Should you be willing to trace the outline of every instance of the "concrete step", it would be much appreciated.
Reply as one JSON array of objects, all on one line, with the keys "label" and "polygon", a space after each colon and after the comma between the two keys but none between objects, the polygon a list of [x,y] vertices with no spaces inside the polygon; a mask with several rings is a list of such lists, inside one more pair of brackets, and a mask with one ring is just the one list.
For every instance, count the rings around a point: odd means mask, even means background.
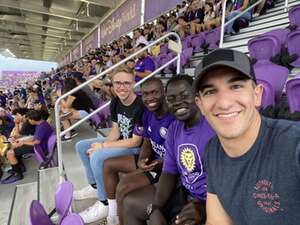
[{"label": "concrete step", "polygon": [[52,168],[48,168],[43,170],[39,170],[38,173],[38,199],[40,202],[44,207],[47,213],[50,213],[55,207],[55,203],[54,198],[55,200],[55,194],[57,186],[59,183],[59,176],[58,167],[54,167]]},{"label": "concrete step", "polygon": [[29,183],[16,186],[11,207],[8,223],[8,225],[30,225],[29,213],[30,205],[32,201],[37,199],[37,182],[32,182],[34,183]]},{"label": "concrete step", "polygon": [[[283,11],[285,6],[285,1],[280,1],[282,2],[278,2],[273,9],[268,10],[268,12],[274,12],[279,10]],[[299,4],[299,0],[292,0],[294,1],[289,1],[288,8],[289,6],[289,8],[298,4]]]},{"label": "concrete step", "polygon": [[[264,33],[275,29],[284,28],[286,27],[286,24],[282,25],[281,25],[273,27],[268,27],[268,28],[256,31],[253,31],[247,38],[241,39],[236,38],[236,40],[232,41],[227,41],[223,44],[223,48],[232,48],[246,46],[248,42],[251,38],[255,37]],[[236,35],[237,37],[240,35]]]},{"label": "concrete step", "polygon": [[260,20],[256,20],[252,22],[250,22],[249,27],[254,27],[261,24],[268,24],[266,23],[277,21],[277,22],[282,19],[288,19],[288,14],[286,13],[282,13],[280,14],[279,14],[275,16],[268,17]]}]

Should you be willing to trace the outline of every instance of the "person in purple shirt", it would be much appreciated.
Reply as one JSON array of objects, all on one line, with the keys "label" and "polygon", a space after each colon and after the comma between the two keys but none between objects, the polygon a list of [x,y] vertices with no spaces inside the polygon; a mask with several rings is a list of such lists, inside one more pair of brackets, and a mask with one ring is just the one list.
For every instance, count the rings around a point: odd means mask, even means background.
[{"label": "person in purple shirt", "polygon": [[32,125],[36,125],[35,132],[33,137],[29,137],[25,139],[18,139],[12,142],[10,148],[7,152],[7,158],[12,167],[12,170],[10,175],[1,181],[2,184],[8,184],[13,183],[20,180],[24,178],[23,174],[22,167],[24,168],[24,166],[21,159],[24,154],[34,153],[34,145],[40,145],[44,151],[47,151],[47,143],[50,136],[53,132],[52,128],[47,122],[42,119],[42,115],[37,111],[33,110],[29,110],[26,115],[30,124]]},{"label": "person in purple shirt", "polygon": [[[147,51],[145,51],[139,55],[138,60],[135,65],[135,69],[134,67],[135,73],[135,81],[137,82],[150,74],[155,70],[155,66],[154,62],[148,54]],[[146,45],[143,43],[141,43],[137,46],[136,51],[137,51],[145,47]]]},{"label": "person in purple shirt", "polygon": [[[175,119],[168,111],[167,105],[165,100],[163,84],[159,78],[150,78],[143,83],[141,88],[142,94],[142,100],[146,107],[143,114],[142,123],[135,127],[134,133],[143,137],[143,144],[139,155],[132,155],[113,158],[106,160],[104,166],[104,181],[109,203],[109,218],[110,222],[114,216],[114,223],[109,223],[109,225],[119,224],[117,214],[117,204],[120,212],[121,211],[123,198],[130,192],[143,187],[157,182],[162,168],[163,157],[165,153],[165,149],[164,145],[167,134],[167,130],[169,126]],[[125,177],[119,182],[119,172],[127,173]]]},{"label": "person in purple shirt", "polygon": [[[132,225],[145,224],[146,219],[150,219],[150,225],[173,224],[202,224],[205,220],[206,180],[206,173],[203,164],[204,149],[206,144],[215,133],[195,105],[195,97],[192,88],[193,79],[186,75],[174,76],[169,80],[166,86],[166,97],[170,112],[175,115],[176,119],[169,127],[165,144],[166,151],[164,159],[162,173],[154,194],[150,187],[146,187],[138,192],[130,193],[124,200],[124,205],[125,225]],[[135,200],[140,197],[140,201]],[[180,176],[180,182],[177,181]]]}]

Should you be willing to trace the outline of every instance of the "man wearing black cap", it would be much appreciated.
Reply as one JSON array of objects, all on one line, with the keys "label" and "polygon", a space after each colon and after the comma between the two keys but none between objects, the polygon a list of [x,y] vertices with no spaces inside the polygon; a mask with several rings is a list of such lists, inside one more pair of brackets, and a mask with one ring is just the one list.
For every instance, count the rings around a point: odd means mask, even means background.
[{"label": "man wearing black cap", "polygon": [[207,173],[207,225],[266,225],[299,224],[300,218],[299,212],[300,208],[300,130],[295,123],[282,120],[275,120],[266,118],[260,115],[257,109],[261,103],[263,88],[257,84],[249,58],[243,53],[227,49],[218,49],[206,56],[196,69],[197,77],[194,84],[194,88],[197,94],[196,101],[197,105],[217,134],[208,144],[205,157]]}]

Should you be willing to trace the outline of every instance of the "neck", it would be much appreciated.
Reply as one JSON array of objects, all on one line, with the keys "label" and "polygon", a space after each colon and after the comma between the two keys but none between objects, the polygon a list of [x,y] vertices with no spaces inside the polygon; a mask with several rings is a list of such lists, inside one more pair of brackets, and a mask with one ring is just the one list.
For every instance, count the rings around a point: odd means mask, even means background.
[{"label": "neck", "polygon": [[222,146],[227,155],[231,157],[239,157],[243,155],[249,151],[255,142],[259,133],[261,122],[261,118],[258,112],[254,113],[256,114],[254,119],[250,126],[244,134],[236,138],[228,139],[223,138],[219,137]]},{"label": "neck", "polygon": [[185,122],[185,127],[190,128],[197,124],[198,123],[200,118],[201,118],[201,114],[200,111],[196,111],[194,115],[186,121]]},{"label": "neck", "polygon": [[168,107],[167,107],[166,103],[163,103],[161,107],[156,111],[154,112],[156,116],[156,117],[160,118],[164,116],[168,111]]},{"label": "neck", "polygon": [[136,98],[136,94],[134,93],[130,94],[125,100],[121,100],[121,101],[123,105],[128,106],[132,104]]}]

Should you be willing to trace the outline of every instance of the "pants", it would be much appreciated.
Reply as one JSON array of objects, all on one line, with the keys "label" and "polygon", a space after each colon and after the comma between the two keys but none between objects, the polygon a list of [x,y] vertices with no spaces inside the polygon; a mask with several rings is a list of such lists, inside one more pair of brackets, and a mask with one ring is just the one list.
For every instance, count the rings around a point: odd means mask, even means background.
[{"label": "pants", "polygon": [[91,156],[88,156],[86,153],[92,143],[100,142],[105,140],[104,136],[91,139],[88,139],[77,142],[75,148],[84,166],[86,174],[89,184],[95,184],[95,182],[97,186],[98,196],[99,200],[106,200],[106,192],[104,186],[103,173],[103,169],[104,161],[109,158],[121,156],[134,154],[138,154],[141,148],[112,148],[97,150],[93,152]]},{"label": "pants", "polygon": [[[235,33],[234,29],[233,28],[234,21],[230,23],[225,27],[225,33],[231,34],[229,33]],[[242,12],[239,11],[234,11],[230,12],[226,19],[226,21],[228,21],[236,16]],[[240,17],[240,18],[244,18],[248,20],[250,20],[252,15],[251,10],[249,13],[249,11],[247,12]]]}]

